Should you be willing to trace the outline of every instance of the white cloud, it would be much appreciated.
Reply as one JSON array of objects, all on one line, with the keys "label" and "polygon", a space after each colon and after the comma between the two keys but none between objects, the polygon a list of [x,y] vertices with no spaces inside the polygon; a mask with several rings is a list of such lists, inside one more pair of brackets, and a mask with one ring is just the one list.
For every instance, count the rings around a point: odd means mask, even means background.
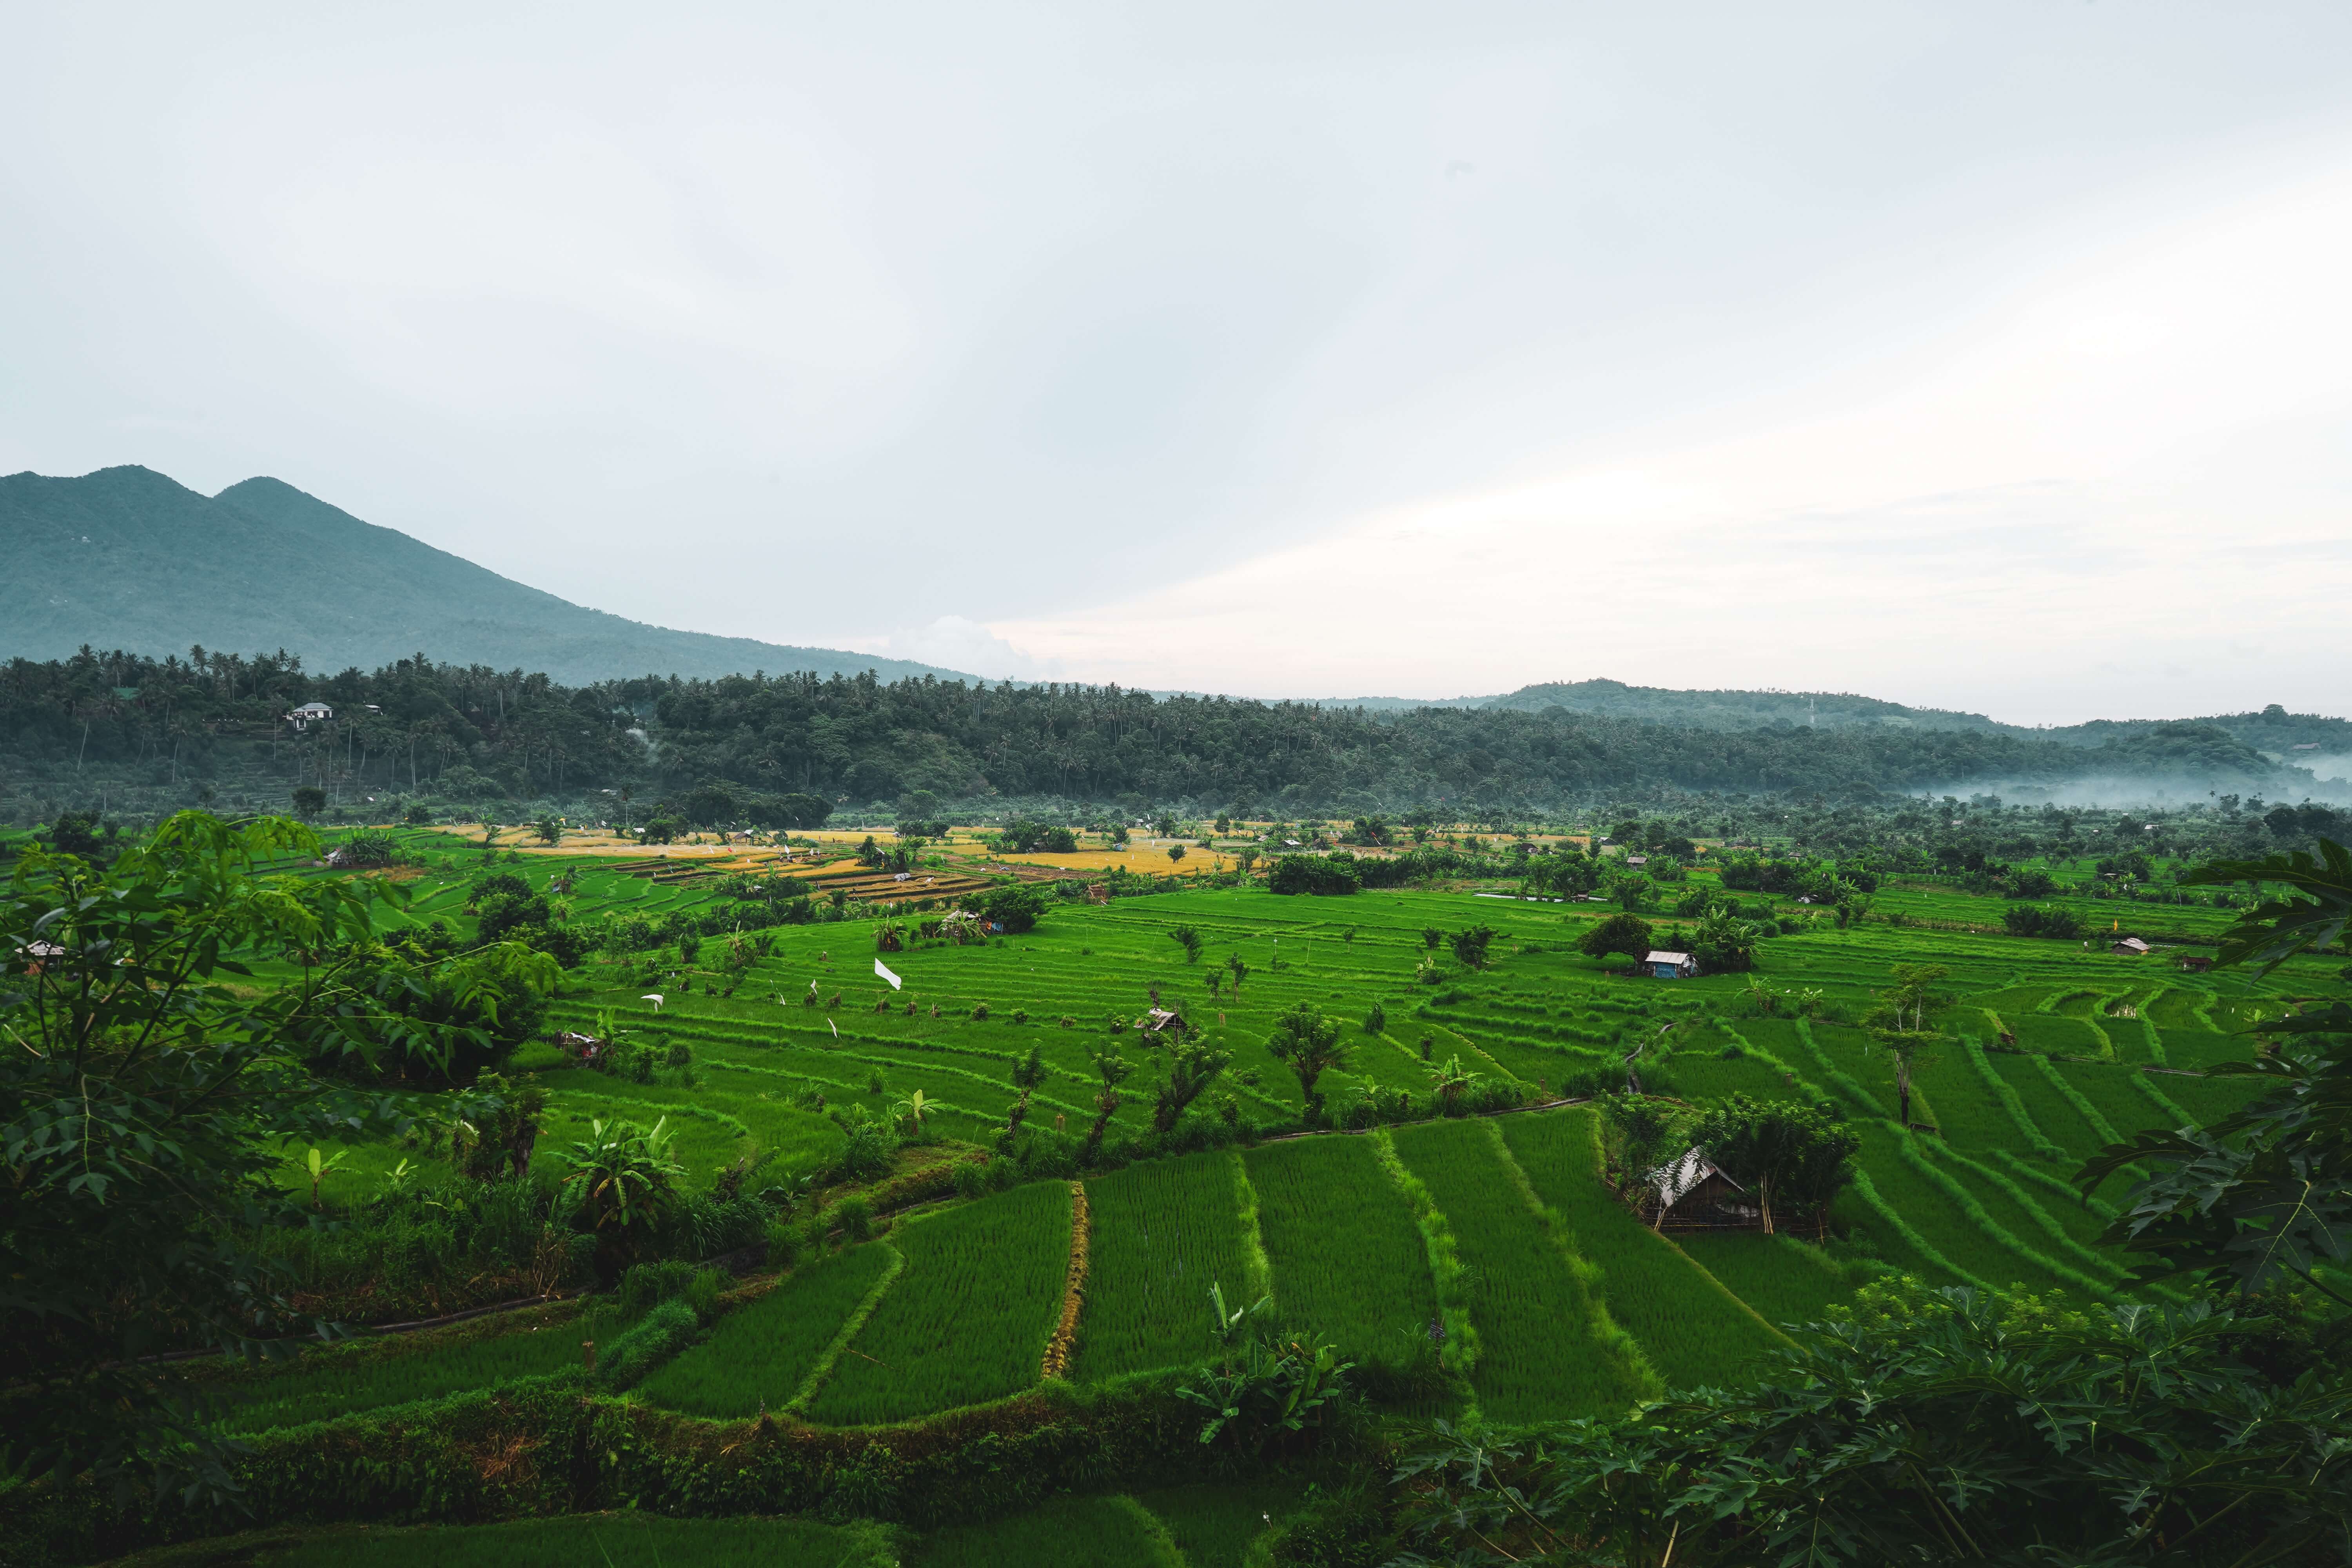
[{"label": "white cloud", "polygon": [[1620,458],[1510,489],[1449,496],[1364,516],[1315,542],[1273,552],[1173,587],[1084,611],[999,623],[999,631],[1087,674],[1272,695],[1312,691],[1438,695],[1601,675],[1644,684],[1850,689],[1927,705],[1987,707],[2023,722],[2234,709],[2272,700],[2338,710],[2352,655],[2352,304],[2339,280],[2352,242],[2352,159],[2322,177],[2180,221],[2066,270],[1896,365],[1866,364],[1804,406],[1720,411],[1716,440],[1650,447],[1633,437]]}]

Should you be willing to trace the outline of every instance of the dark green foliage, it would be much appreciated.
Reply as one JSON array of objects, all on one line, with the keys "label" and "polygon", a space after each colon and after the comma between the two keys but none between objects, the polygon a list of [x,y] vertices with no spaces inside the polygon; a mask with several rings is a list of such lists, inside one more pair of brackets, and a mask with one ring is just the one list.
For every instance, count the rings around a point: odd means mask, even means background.
[{"label": "dark green foliage", "polygon": [[1005,932],[1018,934],[1034,929],[1048,909],[1052,896],[1044,887],[1034,883],[1016,883],[994,888],[978,896],[971,905],[973,910],[992,924],[1002,924]]},{"label": "dark green foliage", "polygon": [[1269,873],[1267,886],[1273,893],[1333,895],[1356,893],[1363,884],[1354,857],[1343,854],[1328,856],[1288,854],[1276,858]]},{"label": "dark green foliage", "polygon": [[807,1563],[826,1568],[897,1568],[900,1559],[887,1528],[861,1522],[832,1523],[803,1519],[681,1520],[610,1511],[590,1515],[476,1525],[329,1531],[284,1550],[269,1550],[255,1560],[271,1568],[764,1568]]},{"label": "dark green foliage", "polygon": [[[255,1242],[265,1226],[297,1219],[272,1180],[269,1144],[394,1130],[407,1109],[313,1077],[311,1063],[352,1064],[363,1074],[395,1053],[446,1062],[453,1046],[484,1044],[467,1025],[409,1020],[386,1004],[436,983],[468,998],[501,973],[544,985],[544,964],[496,949],[478,960],[419,966],[384,953],[369,942],[371,905],[401,896],[375,880],[278,879],[258,874],[262,861],[318,853],[314,837],[278,818],[234,826],[194,812],[175,817],[104,871],[38,850],[21,858],[0,906],[0,952],[26,953],[37,939],[62,949],[62,957],[0,971],[0,1022],[13,1046],[0,1059],[0,1131],[11,1177],[0,1274],[13,1282],[0,1306],[0,1382],[15,1389],[12,1461],[58,1466],[189,1465],[217,1481],[216,1456],[170,1406],[169,1377],[128,1360],[178,1343],[239,1349],[297,1318],[278,1294],[283,1282]],[[257,990],[216,984],[293,948],[315,953],[302,984]],[[331,942],[346,956],[314,952]]]},{"label": "dark green foliage", "polygon": [[1853,1180],[1853,1158],[1861,1149],[1861,1139],[1832,1107],[1785,1101],[1759,1101],[1738,1093],[1705,1106],[1689,1131],[1690,1141],[1760,1204],[1768,1231],[1780,1219],[1820,1213]]},{"label": "dark green foliage", "polygon": [[1500,1438],[1439,1428],[1399,1474],[1410,1562],[1476,1568],[1533,1559],[1570,1542],[1628,1564],[1719,1565],[2018,1563],[2209,1565],[2329,1560],[2352,1524],[2352,1414],[2336,1374],[2281,1387],[2236,1353],[2244,1333],[2226,1314],[2126,1308],[2073,1327],[2012,1329],[1998,1301],[1954,1289],[1937,1311],[1880,1327],[1817,1328],[1759,1387],[1695,1394],[1628,1416]]}]

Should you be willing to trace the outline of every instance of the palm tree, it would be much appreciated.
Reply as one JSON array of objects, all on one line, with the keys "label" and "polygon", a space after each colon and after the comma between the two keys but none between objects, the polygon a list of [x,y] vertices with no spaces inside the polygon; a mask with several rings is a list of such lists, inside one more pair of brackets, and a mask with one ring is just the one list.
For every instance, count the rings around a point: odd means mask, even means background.
[{"label": "palm tree", "polygon": [[1115,1047],[1103,1047],[1093,1052],[1093,1060],[1102,1086],[1096,1098],[1097,1114],[1089,1130],[1085,1145],[1084,1160],[1091,1164],[1098,1151],[1109,1121],[1123,1102],[1117,1087],[1132,1073],[1132,1064],[1118,1055]]}]

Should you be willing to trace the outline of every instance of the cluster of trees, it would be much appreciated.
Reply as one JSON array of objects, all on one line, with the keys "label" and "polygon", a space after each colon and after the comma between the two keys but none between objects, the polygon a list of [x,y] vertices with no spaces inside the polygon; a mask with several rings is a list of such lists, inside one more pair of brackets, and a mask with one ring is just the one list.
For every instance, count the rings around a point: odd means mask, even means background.
[{"label": "cluster of trees", "polygon": [[[2230,764],[2254,780],[2279,771],[2222,733],[2134,733],[2103,751],[1995,731],[1892,728],[1699,730],[1570,710],[1432,708],[1390,712],[1132,692],[1119,688],[756,675],[696,681],[649,678],[566,689],[541,675],[436,664],[422,654],[376,670],[310,675],[294,655],[226,656],[197,650],[183,660],[90,653],[45,663],[18,659],[0,669],[0,729],[19,765],[120,766],[150,784],[200,782],[259,749],[275,775],[324,789],[404,791],[467,801],[636,786],[640,795],[670,800],[686,822],[813,826],[824,805],[901,796],[1220,801],[1255,809],[1336,806],[1362,816],[1417,801],[1489,809],[1582,799],[1605,790],[1872,795],[1972,777],[2063,780],[2092,773]],[[335,707],[336,721],[292,732],[280,715],[310,700]]]}]

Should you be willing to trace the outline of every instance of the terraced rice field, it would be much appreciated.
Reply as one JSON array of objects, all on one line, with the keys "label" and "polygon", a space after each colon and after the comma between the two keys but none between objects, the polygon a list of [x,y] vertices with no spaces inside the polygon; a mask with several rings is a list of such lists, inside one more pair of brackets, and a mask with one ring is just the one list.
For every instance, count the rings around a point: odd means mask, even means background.
[{"label": "terraced rice field", "polygon": [[1654,1388],[1628,1341],[1601,1331],[1601,1308],[1562,1241],[1522,1194],[1492,1124],[1481,1121],[1426,1124],[1400,1130],[1395,1138],[1397,1152],[1449,1221],[1471,1278],[1467,1302],[1482,1350],[1471,1380],[1484,1412],[1498,1421],[1518,1421],[1599,1414],[1627,1408]]},{"label": "terraced rice field", "polygon": [[[1080,1131],[1093,1114],[1093,1049],[1109,1046],[1134,1065],[1110,1142],[1141,1133],[1167,1061],[1131,1025],[1151,1005],[1176,1005],[1234,1059],[1203,1107],[1230,1093],[1235,1117],[1286,1131],[1303,1104],[1296,1080],[1265,1047],[1276,1014],[1305,1001],[1342,1020],[1349,1060],[1318,1086],[1339,1106],[1374,1088],[1427,1103],[1432,1065],[1456,1055],[1477,1075],[1559,1089],[1621,1084],[1628,1053],[1649,1087],[1691,1100],[1734,1092],[1836,1105],[1862,1131],[1861,1182],[1833,1211],[1853,1239],[1833,1246],[1744,1234],[1657,1237],[1609,1201],[1595,1173],[1591,1113],[1532,1112],[1395,1129],[1390,1146],[1441,1215],[1464,1274],[1441,1292],[1429,1243],[1371,1135],[1321,1134],[1138,1164],[1089,1178],[1092,1263],[1071,1377],[1086,1384],[1189,1363],[1203,1350],[1209,1284],[1238,1301],[1269,1289],[1283,1318],[1335,1337],[1355,1359],[1400,1371],[1429,1368],[1446,1312],[1466,1313],[1480,1349],[1462,1393],[1502,1420],[1600,1412],[1675,1385],[1726,1381],[1781,1342],[1770,1325],[1817,1319],[1878,1266],[2095,1298],[2127,1289],[2101,1233],[2111,1210],[2082,1205],[2069,1181],[2080,1161],[2114,1135],[2234,1109],[2254,1086],[2195,1070],[2249,1058],[2242,1021],[2309,976],[2247,989],[2074,944],[1868,924],[1768,940],[1757,977],[1787,994],[1818,987],[1829,1017],[1755,1016],[1738,975],[1673,984],[1611,978],[1571,948],[1577,931],[1606,911],[1406,890],[1323,900],[1202,889],[1099,905],[1056,903],[1035,931],[964,947],[923,943],[887,956],[905,990],[876,978],[873,920],[782,927],[731,992],[676,952],[604,969],[554,1009],[562,1026],[592,1029],[606,1009],[647,1044],[688,1047],[692,1065],[631,1084],[529,1053],[515,1065],[554,1096],[536,1168],[596,1118],[668,1119],[692,1188],[748,1157],[782,1178],[825,1165],[842,1137],[824,1111],[856,1104],[877,1115],[918,1088],[943,1105],[931,1125],[946,1140],[989,1147],[1013,1098],[1012,1068],[1034,1048],[1046,1068],[1030,1124]],[[1071,1207],[1066,1183],[1039,1182],[902,1217],[883,1243],[811,1261],[645,1383],[637,1397],[715,1419],[802,1406],[821,1424],[888,1423],[1029,1388],[1061,1304]],[[304,1366],[237,1420],[271,1426],[577,1364],[579,1338],[449,1352],[439,1370]],[[1897,963],[1946,963],[1950,1040],[1918,1068],[1911,1133],[1898,1128],[1891,1065],[1853,1018]],[[514,867],[537,888],[557,868],[572,874],[575,919],[694,908],[715,896],[707,880],[659,884],[591,855]],[[1417,985],[1424,928],[1495,927],[1491,968]],[[369,1144],[328,1187],[331,1201],[361,1199],[402,1153]],[[1948,893],[1893,894],[1881,906],[1958,921],[1987,904]],[[463,921],[461,888],[426,882],[405,919]],[[835,1342],[898,1257],[904,1262],[845,1349]],[[1169,934],[1181,924],[1202,938],[1197,963]]]},{"label": "terraced rice field", "polygon": [[1424,1356],[1438,1306],[1423,1239],[1402,1196],[1381,1167],[1368,1138],[1318,1137],[1266,1145],[1246,1152],[1246,1171],[1259,1200],[1259,1228],[1271,1268],[1276,1305],[1287,1319],[1314,1326],[1335,1339],[1355,1358],[1402,1369]]},{"label": "terraced rice field", "polygon": [[1259,1286],[1243,1230],[1244,1179],[1239,1154],[1219,1151],[1131,1167],[1088,1182],[1092,1240],[1087,1304],[1071,1376],[1077,1382],[1099,1382],[1125,1373],[1194,1364],[1210,1350],[1210,1287],[1218,1283],[1233,1309],[1247,1304]]},{"label": "terraced rice field", "polygon": [[1589,1279],[1612,1319],[1633,1337],[1668,1386],[1728,1385],[1756,1359],[1783,1343],[1780,1335],[1678,1246],[1652,1231],[1614,1200],[1601,1178],[1598,1132],[1593,1111],[1569,1110],[1500,1119],[1496,1125],[1540,1200],[1561,1215],[1575,1252],[1593,1270]]},{"label": "terraced rice field", "polygon": [[1069,1243],[1072,1196],[1062,1184],[1038,1183],[908,1223],[893,1237],[908,1262],[860,1332],[846,1346],[808,1408],[813,1418],[831,1425],[852,1426],[887,1423],[1000,1397],[1034,1384],[1059,1310]]},{"label": "terraced rice field", "polygon": [[220,1384],[225,1409],[220,1426],[230,1433],[253,1433],[440,1397],[520,1378],[543,1377],[575,1371],[584,1365],[583,1342],[608,1338],[622,1326],[616,1314],[593,1311],[578,1312],[567,1307],[530,1314],[509,1324],[478,1325],[469,1330],[375,1341],[310,1352],[269,1374]]},{"label": "terraced rice field", "polygon": [[728,1420],[787,1408],[816,1374],[843,1327],[898,1258],[885,1243],[850,1248],[808,1262],[754,1303],[729,1314],[709,1339],[668,1363],[640,1386],[647,1400],[691,1415]]}]

